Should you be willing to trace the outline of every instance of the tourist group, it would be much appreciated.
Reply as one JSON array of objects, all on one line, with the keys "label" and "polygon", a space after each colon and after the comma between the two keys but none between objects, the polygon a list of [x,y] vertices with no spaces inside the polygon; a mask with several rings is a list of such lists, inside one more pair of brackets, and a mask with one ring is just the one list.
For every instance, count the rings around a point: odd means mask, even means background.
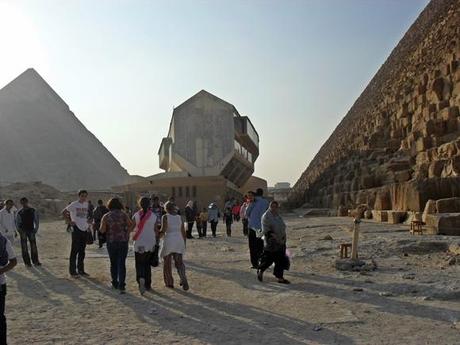
[{"label": "tourist group", "polygon": [[[71,235],[71,246],[69,258],[69,275],[75,278],[90,276],[85,270],[85,254],[86,246],[97,241],[100,249],[106,245],[110,263],[111,288],[125,295],[126,283],[126,259],[128,255],[130,238],[133,242],[136,277],[140,295],[152,289],[152,267],[157,267],[162,260],[164,284],[168,288],[174,288],[172,269],[173,260],[179,277],[179,283],[183,290],[189,290],[184,261],[187,239],[193,239],[192,233],[195,223],[199,238],[207,237],[207,224],[210,224],[212,236],[216,238],[218,221],[222,218],[226,226],[226,234],[229,238],[232,234],[232,223],[242,221],[243,233],[248,239],[251,268],[257,270],[257,279],[262,282],[264,272],[274,263],[273,273],[279,283],[290,284],[284,277],[284,271],[289,269],[290,262],[286,254],[286,226],[278,211],[279,205],[275,200],[270,203],[263,197],[263,189],[248,192],[241,204],[233,198],[226,200],[223,213],[219,209],[216,202],[211,202],[208,207],[199,211],[193,201],[189,201],[183,211],[179,209],[173,197],[163,204],[157,196],[140,198],[136,209],[132,210],[124,206],[119,198],[111,198],[105,206],[103,200],[98,200],[96,208],[88,199],[88,193],[85,189],[78,192],[78,199],[68,204],[62,212],[67,225],[67,230]],[[5,273],[13,268],[17,263],[14,247],[15,240],[19,234],[23,261],[27,267],[40,266],[36,238],[39,227],[39,213],[29,205],[28,198],[20,198],[20,209],[15,207],[13,200],[7,200],[0,203],[0,344],[6,344],[6,328],[5,307],[6,285]]]}]

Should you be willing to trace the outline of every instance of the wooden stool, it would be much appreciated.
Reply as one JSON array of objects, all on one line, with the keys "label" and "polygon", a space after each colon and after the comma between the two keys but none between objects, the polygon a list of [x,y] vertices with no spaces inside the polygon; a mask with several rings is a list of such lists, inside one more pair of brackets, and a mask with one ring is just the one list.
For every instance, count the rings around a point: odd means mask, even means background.
[{"label": "wooden stool", "polygon": [[417,220],[413,220],[411,223],[410,229],[410,233],[413,235],[415,235],[415,233],[420,233],[418,234],[423,235],[423,230],[422,225],[425,224],[421,221]]},{"label": "wooden stool", "polygon": [[350,248],[351,250],[352,244],[350,243],[343,243],[341,244],[340,245],[340,258],[348,258],[348,248]]}]

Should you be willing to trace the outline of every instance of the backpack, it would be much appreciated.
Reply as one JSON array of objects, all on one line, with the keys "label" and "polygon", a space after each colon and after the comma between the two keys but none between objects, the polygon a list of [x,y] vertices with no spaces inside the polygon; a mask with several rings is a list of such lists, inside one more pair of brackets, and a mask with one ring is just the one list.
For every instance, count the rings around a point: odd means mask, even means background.
[{"label": "backpack", "polygon": [[7,265],[9,261],[7,249],[6,247],[7,243],[7,239],[1,233],[0,235],[0,267],[2,267]]}]

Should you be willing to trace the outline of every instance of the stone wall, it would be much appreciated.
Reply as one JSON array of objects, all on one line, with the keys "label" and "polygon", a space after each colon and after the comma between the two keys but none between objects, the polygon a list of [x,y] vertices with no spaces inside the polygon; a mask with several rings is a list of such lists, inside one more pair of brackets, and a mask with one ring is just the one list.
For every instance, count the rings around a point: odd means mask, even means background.
[{"label": "stone wall", "polygon": [[290,203],[297,205],[307,203],[317,207],[337,207],[341,205],[350,208],[363,203],[374,209],[422,210],[428,198],[437,199],[460,195],[460,0],[432,0],[397,46],[312,161],[295,185],[290,196]]}]

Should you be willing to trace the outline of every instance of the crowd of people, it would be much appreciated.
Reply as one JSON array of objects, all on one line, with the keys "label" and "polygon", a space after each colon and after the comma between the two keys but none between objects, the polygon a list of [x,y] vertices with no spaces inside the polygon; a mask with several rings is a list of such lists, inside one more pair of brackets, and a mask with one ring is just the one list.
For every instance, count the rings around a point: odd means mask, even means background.
[{"label": "crowd of people", "polygon": [[[290,261],[286,253],[286,226],[279,212],[279,206],[276,201],[268,202],[263,196],[263,189],[254,192],[250,190],[241,202],[232,197],[225,202],[223,213],[214,201],[207,206],[199,211],[193,200],[187,203],[182,213],[172,197],[163,205],[157,196],[139,198],[136,209],[132,210],[125,206],[119,198],[111,198],[105,206],[103,200],[98,200],[96,208],[88,199],[88,193],[85,189],[78,192],[78,199],[68,204],[62,212],[67,224],[67,229],[71,234],[71,242],[68,268],[70,276],[75,278],[89,276],[85,269],[85,251],[88,244],[98,243],[99,249],[106,245],[110,263],[111,288],[124,295],[126,288],[126,260],[128,255],[130,238],[133,243],[136,279],[141,296],[152,289],[152,267],[157,267],[162,260],[164,285],[168,288],[174,288],[172,269],[173,260],[179,277],[179,283],[183,290],[188,291],[189,287],[184,260],[187,239],[194,239],[192,234],[195,223],[199,238],[207,237],[208,222],[213,237],[217,237],[217,226],[221,217],[225,224],[226,236],[232,237],[232,225],[241,221],[243,234],[248,238],[251,268],[257,270],[257,279],[262,282],[264,273],[274,263],[273,273],[279,283],[286,284],[290,283],[284,276],[284,271],[289,269]],[[36,238],[39,227],[39,214],[29,203],[26,197],[20,199],[21,209],[16,209],[13,200],[6,200],[0,207],[0,344],[6,343],[6,323],[5,312],[6,281],[4,273],[14,268],[17,263],[14,247],[15,240],[19,234],[23,261],[27,267],[40,266]],[[29,242],[31,250],[29,255],[28,246]]]}]

